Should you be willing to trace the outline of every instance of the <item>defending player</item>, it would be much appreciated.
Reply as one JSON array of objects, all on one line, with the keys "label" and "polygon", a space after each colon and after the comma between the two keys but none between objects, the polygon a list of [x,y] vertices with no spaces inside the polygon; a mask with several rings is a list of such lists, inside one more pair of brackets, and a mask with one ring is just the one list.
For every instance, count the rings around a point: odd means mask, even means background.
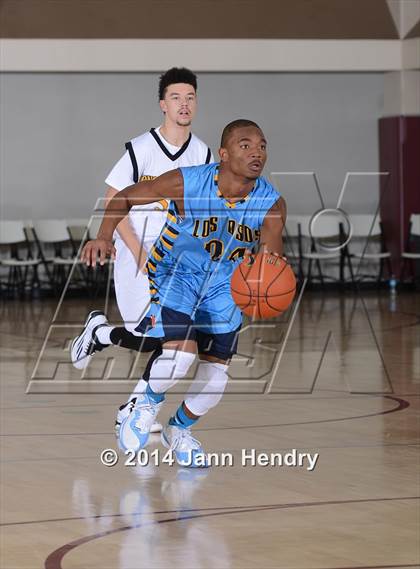
[{"label": "defending player", "polygon": [[[152,361],[161,351],[160,343],[152,339],[144,339],[136,330],[137,325],[146,314],[150,303],[149,283],[147,276],[142,270],[150,249],[159,235],[166,218],[167,201],[160,199],[153,203],[134,207],[118,225],[115,239],[116,257],[114,268],[114,279],[117,302],[125,327],[110,326],[104,313],[96,310],[89,314],[83,332],[72,342],[71,355],[73,365],[80,370],[86,368],[95,351],[100,351],[112,344],[136,350],[149,351],[157,350],[150,360],[143,376],[146,380]],[[162,75],[159,82],[159,103],[164,116],[162,127],[154,128],[126,144],[126,152],[107,177],[106,183],[109,187],[106,198],[111,198],[128,186],[139,181],[150,180],[174,168],[209,163],[214,160],[209,147],[191,132],[191,124],[196,112],[197,102],[197,77],[187,68],[172,68]],[[126,403],[120,407],[116,423],[117,429],[134,404],[136,394],[145,391],[146,382],[141,378]]]},{"label": "defending player", "polygon": [[[260,175],[266,160],[266,141],[260,128],[252,121],[238,120],[226,126],[223,132],[220,151],[220,163],[174,170],[152,181],[137,184],[120,192],[125,201],[110,200],[97,240],[87,243],[82,253],[82,259],[89,265],[95,264],[98,255],[102,264],[107,254],[114,254],[112,234],[116,224],[133,206],[148,203],[164,197],[172,200],[166,223],[159,240],[152,249],[147,265],[153,295],[152,313],[159,320],[164,333],[163,353],[153,363],[146,392],[138,397],[133,411],[120,426],[120,442],[122,447],[137,450],[146,445],[150,429],[164,400],[166,391],[186,375],[198,352],[199,366],[189,393],[162,433],[162,444],[173,449],[179,464],[200,467],[203,453],[200,443],[191,435],[190,427],[220,401],[228,379],[227,372],[228,364],[237,347],[237,337],[241,322],[241,314],[230,295],[230,276],[247,249],[259,244],[272,253],[283,255],[282,232],[285,221],[285,203],[276,190]],[[140,329],[150,322],[147,318]]]}]

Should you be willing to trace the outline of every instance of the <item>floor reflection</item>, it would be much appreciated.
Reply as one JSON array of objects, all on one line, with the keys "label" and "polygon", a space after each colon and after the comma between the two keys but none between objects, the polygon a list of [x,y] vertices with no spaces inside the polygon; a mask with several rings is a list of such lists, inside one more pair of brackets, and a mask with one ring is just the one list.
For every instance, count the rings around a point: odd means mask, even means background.
[{"label": "floor reflection", "polygon": [[[197,515],[202,511],[196,499],[207,479],[211,474],[210,469],[186,469],[175,466],[166,469],[151,465],[130,467],[130,487],[113,496],[97,499],[94,488],[87,479],[76,479],[73,484],[72,503],[74,515],[85,519],[87,534],[100,534],[107,530],[116,531],[122,527],[121,541],[118,547],[118,569],[167,569],[173,565],[173,558],[177,559],[177,565],[184,567],[229,569],[232,565],[230,550],[223,533],[201,517],[197,520]],[[114,509],[114,501],[118,502],[118,507]]]}]

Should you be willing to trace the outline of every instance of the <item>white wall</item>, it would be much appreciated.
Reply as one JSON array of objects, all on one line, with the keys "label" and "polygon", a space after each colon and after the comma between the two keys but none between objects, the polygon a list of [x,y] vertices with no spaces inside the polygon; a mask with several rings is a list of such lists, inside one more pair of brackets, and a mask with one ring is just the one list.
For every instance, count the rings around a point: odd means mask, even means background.
[{"label": "white wall", "polygon": [[[160,123],[160,113],[157,102],[157,74],[93,74],[37,74],[24,73],[0,75],[0,152],[2,204],[2,217],[31,219],[50,217],[77,218],[89,217],[96,199],[104,192],[103,180],[115,161],[120,157],[125,141]],[[236,118],[245,117],[260,123],[268,138],[270,155],[266,171],[316,171],[329,206],[334,206],[347,170],[370,171],[378,169],[378,119],[381,115],[383,103],[383,75],[379,73],[353,74],[266,73],[222,74],[200,74],[199,97],[200,107],[194,130],[216,150],[223,125]],[[289,178],[281,177],[281,187],[287,198],[290,213],[305,213],[320,206],[314,188],[308,177]],[[351,213],[371,211],[377,201],[378,185],[373,176],[351,182],[344,204]]]}]

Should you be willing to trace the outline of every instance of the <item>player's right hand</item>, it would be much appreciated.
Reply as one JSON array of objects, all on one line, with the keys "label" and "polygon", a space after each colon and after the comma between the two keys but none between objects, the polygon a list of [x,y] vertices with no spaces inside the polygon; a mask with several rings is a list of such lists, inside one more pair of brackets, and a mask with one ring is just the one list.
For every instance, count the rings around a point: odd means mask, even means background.
[{"label": "player's right hand", "polygon": [[83,248],[81,255],[81,261],[88,266],[95,266],[98,258],[99,258],[99,264],[104,265],[107,256],[109,256],[113,259],[115,259],[116,250],[112,242],[113,241],[109,241],[101,239],[96,239],[87,242]]}]

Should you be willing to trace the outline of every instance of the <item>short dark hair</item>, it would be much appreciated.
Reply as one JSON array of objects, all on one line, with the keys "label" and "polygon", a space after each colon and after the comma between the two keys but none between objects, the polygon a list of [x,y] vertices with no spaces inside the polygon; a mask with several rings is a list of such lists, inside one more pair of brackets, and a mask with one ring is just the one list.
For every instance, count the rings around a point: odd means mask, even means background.
[{"label": "short dark hair", "polygon": [[261,130],[258,124],[253,121],[246,119],[238,119],[234,121],[225,126],[222,134],[221,141],[221,147],[224,148],[226,147],[226,144],[233,131],[237,129],[237,128],[246,127],[250,126],[255,127]]},{"label": "short dark hair", "polygon": [[172,84],[181,83],[190,84],[197,92],[197,78],[195,74],[190,70],[184,67],[179,68],[173,67],[160,76],[159,83],[159,100],[164,99],[166,93],[166,89]]}]

